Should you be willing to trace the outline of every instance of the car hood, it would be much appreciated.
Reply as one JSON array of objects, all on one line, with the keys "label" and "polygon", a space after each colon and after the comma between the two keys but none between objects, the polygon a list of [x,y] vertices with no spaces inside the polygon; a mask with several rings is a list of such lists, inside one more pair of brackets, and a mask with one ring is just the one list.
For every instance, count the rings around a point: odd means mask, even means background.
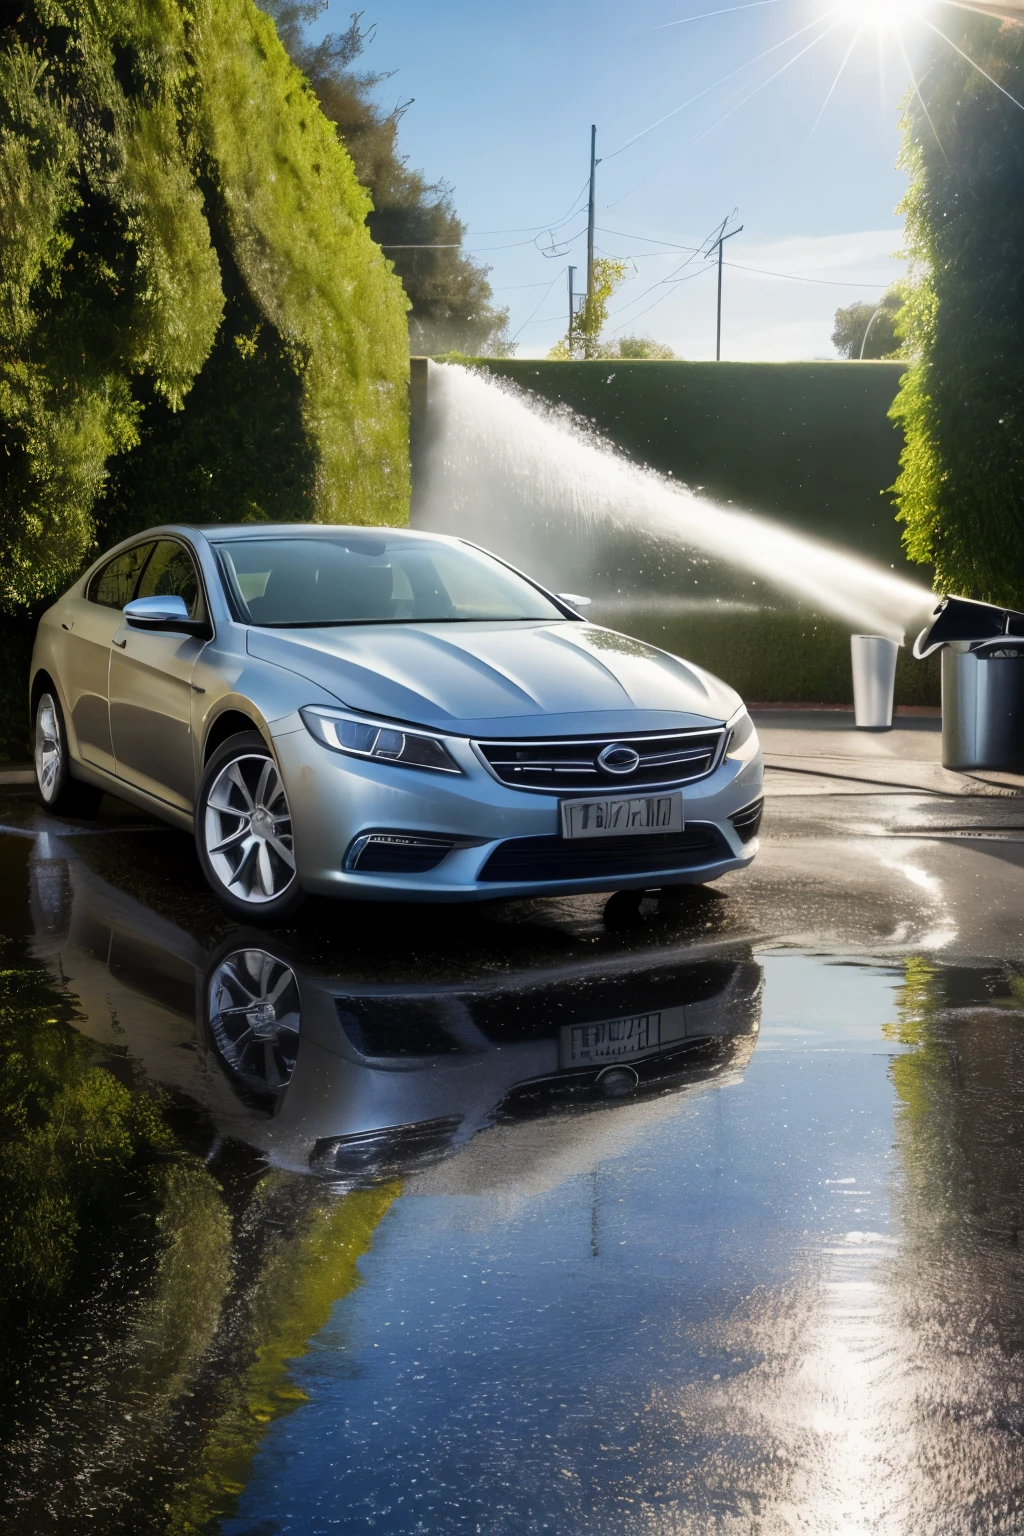
[{"label": "car hood", "polygon": [[742,702],[732,689],[704,671],[642,642],[592,624],[568,621],[554,623],[486,622],[350,626],[292,630],[248,629],[247,645],[250,655],[287,669],[317,685],[354,710],[463,735],[612,733],[698,726],[727,719]]}]

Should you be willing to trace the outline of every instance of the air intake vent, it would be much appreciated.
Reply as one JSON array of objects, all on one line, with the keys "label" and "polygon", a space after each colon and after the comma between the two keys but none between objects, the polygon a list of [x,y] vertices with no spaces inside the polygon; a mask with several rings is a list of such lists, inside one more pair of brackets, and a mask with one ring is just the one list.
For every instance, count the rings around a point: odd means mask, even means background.
[{"label": "air intake vent", "polygon": [[446,1116],[421,1122],[384,1127],[346,1136],[320,1139],[315,1145],[309,1157],[310,1171],[321,1176],[340,1179],[349,1184],[367,1185],[396,1176],[412,1168],[433,1162],[445,1154],[462,1122],[462,1116]]},{"label": "air intake vent", "polygon": [[[702,778],[712,771],[720,759],[724,730],[720,729],[675,732],[654,736],[603,737],[570,740],[484,741],[476,744],[498,780],[513,787],[557,793],[599,790],[608,787],[635,789],[680,785]],[[622,768],[633,757],[635,766]],[[615,747],[628,749],[616,754]]]},{"label": "air intake vent", "polygon": [[737,832],[742,843],[748,843],[758,836],[763,816],[764,800],[760,799],[730,816],[730,820]]},{"label": "air intake vent", "polygon": [[479,877],[484,882],[538,882],[587,880],[634,875],[652,875],[699,867],[733,857],[718,829],[712,824],[692,823],[680,834],[564,841],[556,836],[505,840],[490,856]]}]

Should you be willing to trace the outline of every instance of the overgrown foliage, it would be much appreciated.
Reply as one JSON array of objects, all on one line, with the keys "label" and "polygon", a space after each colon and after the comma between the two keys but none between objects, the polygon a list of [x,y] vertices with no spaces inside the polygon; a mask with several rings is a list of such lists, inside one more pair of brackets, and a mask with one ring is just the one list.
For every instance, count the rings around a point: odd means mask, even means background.
[{"label": "overgrown foliage", "polygon": [[593,265],[593,282],[577,312],[573,316],[567,334],[547,355],[550,360],[596,359],[602,356],[600,338],[608,316],[608,306],[611,298],[626,276],[628,265],[626,261],[610,258],[597,258]]},{"label": "overgrown foliage", "polygon": [[[329,521],[402,521],[407,507],[405,299],[365,224],[370,204],[347,155],[266,17],[248,0],[28,0],[0,30],[0,569],[0,604],[13,611],[47,597],[74,576],[91,548],[97,526],[120,533],[155,521],[146,489],[157,484],[176,515],[219,521],[281,514],[281,483],[293,501],[291,515]],[[202,413],[191,409],[196,380],[203,380]]]},{"label": "overgrown foliage", "polygon": [[647,337],[632,335],[619,338],[616,342],[600,344],[599,356],[604,359],[671,361],[676,359],[676,354],[670,346]]},{"label": "overgrown foliage", "polygon": [[362,12],[353,13],[347,30],[311,43],[306,29],[327,9],[327,0],[259,0],[273,18],[288,53],[307,78],[321,106],[354,161],[358,178],[369,191],[373,205],[368,221],[370,231],[392,261],[410,301],[409,340],[413,355],[431,355],[454,350],[477,356],[508,356],[515,350],[507,335],[508,310],[494,306],[487,269],[461,250],[466,228],[455,212],[451,190],[445,182],[429,183],[421,172],[410,169],[398,146],[399,125],[408,103],[386,110],[379,107],[373,92],[391,76],[354,67],[375,36],[376,26],[362,26]]},{"label": "overgrown foliage", "polygon": [[892,413],[904,429],[907,442],[895,491],[910,558],[935,567],[939,589],[1024,606],[1024,110],[1024,28],[951,13],[946,21],[960,54],[938,41],[923,73],[920,95],[907,100],[902,161],[912,180],[905,204],[908,249],[915,266],[915,281],[899,324],[912,362]]},{"label": "overgrown foliage", "polygon": [[900,287],[892,286],[878,304],[861,301],[836,311],[834,327],[831,339],[840,357],[852,360],[868,360],[897,359],[901,354],[901,343],[897,329],[897,318],[903,303],[903,295]]},{"label": "overgrown foliage", "polygon": [[6,942],[0,957],[0,1294],[0,1313],[6,1338],[31,1333],[55,1312],[88,1259],[90,1245],[135,1216],[150,1196],[154,1165],[171,1144],[158,1109],[151,1097],[127,1089],[98,1059],[87,1038],[75,1030],[75,1002],[55,987],[45,969]]}]

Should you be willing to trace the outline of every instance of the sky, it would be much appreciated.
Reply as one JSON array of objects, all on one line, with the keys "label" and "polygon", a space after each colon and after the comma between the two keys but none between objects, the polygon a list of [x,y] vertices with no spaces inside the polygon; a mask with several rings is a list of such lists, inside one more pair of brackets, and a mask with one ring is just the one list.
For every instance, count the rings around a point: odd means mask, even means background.
[{"label": "sky", "polygon": [[[542,356],[566,332],[568,264],[577,266],[576,287],[584,286],[586,204],[591,122],[598,127],[597,250],[629,259],[629,276],[612,300],[606,336],[641,334],[666,343],[682,358],[715,356],[716,263],[693,254],[728,216],[743,229],[724,248],[723,357],[737,361],[835,357],[831,336],[837,306],[879,298],[901,272],[902,220],[896,211],[907,181],[898,169],[900,104],[930,32],[917,16],[899,30],[867,20],[859,8],[907,6],[906,0],[651,0],[591,0],[588,6],[557,0],[364,0],[363,25],[377,24],[363,64],[394,74],[377,89],[383,105],[410,101],[401,125],[399,146],[411,165],[450,185],[458,213],[468,226],[465,248],[490,267],[496,302],[508,307],[519,356]],[[346,26],[353,0],[332,0],[320,26],[327,30]],[[940,25],[947,8],[940,0],[925,13]]]}]

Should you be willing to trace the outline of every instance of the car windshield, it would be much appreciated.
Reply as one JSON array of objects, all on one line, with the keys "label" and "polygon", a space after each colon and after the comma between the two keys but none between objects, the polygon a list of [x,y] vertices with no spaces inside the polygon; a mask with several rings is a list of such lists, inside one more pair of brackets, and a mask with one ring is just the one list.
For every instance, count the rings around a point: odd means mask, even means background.
[{"label": "car windshield", "polygon": [[369,623],[448,622],[480,620],[546,620],[564,618],[562,611],[534,586],[487,554],[465,545],[405,537],[347,534],[343,536],[255,538],[220,543],[217,548],[224,576],[240,619],[267,628]]}]

